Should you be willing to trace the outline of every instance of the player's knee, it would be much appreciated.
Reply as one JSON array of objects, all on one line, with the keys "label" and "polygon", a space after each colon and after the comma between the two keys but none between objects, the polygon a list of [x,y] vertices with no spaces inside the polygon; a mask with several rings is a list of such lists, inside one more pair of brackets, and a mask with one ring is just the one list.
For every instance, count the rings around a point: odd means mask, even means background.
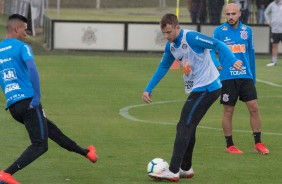
[{"label": "player's knee", "polygon": [[46,141],[43,142],[39,141],[38,142],[34,142],[33,145],[33,146],[37,148],[38,153],[43,154],[48,151],[48,142]]}]

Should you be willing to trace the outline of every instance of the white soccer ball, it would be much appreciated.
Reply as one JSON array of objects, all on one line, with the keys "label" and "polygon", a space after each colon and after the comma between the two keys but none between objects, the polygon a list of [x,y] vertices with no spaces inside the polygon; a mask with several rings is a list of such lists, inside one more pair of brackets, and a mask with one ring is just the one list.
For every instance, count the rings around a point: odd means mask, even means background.
[{"label": "white soccer ball", "polygon": [[169,167],[168,163],[163,159],[159,158],[156,158],[152,160],[148,163],[147,170],[147,172],[148,174],[153,173],[159,173],[164,170],[168,169]]}]

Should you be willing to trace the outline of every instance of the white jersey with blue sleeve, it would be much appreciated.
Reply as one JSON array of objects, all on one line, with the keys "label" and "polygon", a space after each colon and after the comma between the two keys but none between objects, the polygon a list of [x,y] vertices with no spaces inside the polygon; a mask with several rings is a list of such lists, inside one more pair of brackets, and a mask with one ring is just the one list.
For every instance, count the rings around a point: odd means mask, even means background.
[{"label": "white jersey with blue sleeve", "polygon": [[255,55],[252,29],[248,26],[241,23],[238,24],[238,28],[232,28],[227,22],[215,28],[214,32],[213,37],[224,42],[234,54],[236,57],[242,61],[242,70],[238,71],[233,67],[233,63],[229,61],[229,59],[222,53],[218,53],[219,59],[222,69],[220,72],[220,76],[221,80],[226,80],[242,78],[246,78],[253,79],[254,84],[256,80],[255,61]]},{"label": "white jersey with blue sleeve", "polygon": [[16,102],[21,100],[27,98],[33,97],[33,89],[30,80],[26,64],[23,62],[33,59],[33,55],[32,50],[28,45],[23,42],[13,38],[9,38],[0,42],[0,69],[1,77],[0,84],[3,92],[6,98],[6,108],[7,108]]},{"label": "white jersey with blue sleeve", "polygon": [[212,91],[221,88],[221,84],[219,78],[219,73],[214,64],[211,57],[210,53],[210,49],[218,50],[221,52],[225,53],[226,57],[229,58],[230,62],[235,63],[237,59],[223,42],[212,38],[195,31],[184,30],[182,29],[179,34],[174,43],[167,43],[163,57],[156,71],[146,87],[145,92],[151,93],[153,89],[164,76],[167,72],[175,59],[179,61],[182,66],[187,67],[187,64],[190,72],[184,74],[185,90],[186,93],[200,91]]}]

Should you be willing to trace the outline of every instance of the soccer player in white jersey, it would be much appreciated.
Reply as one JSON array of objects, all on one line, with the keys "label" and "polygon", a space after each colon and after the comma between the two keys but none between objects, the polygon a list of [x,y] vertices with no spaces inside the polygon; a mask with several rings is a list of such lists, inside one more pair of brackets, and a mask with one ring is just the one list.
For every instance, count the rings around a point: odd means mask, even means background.
[{"label": "soccer player in white jersey", "polygon": [[195,134],[197,126],[212,104],[217,100],[220,95],[221,84],[219,77],[219,73],[212,60],[210,54],[210,49],[213,49],[224,54],[236,69],[241,70],[242,62],[236,58],[227,46],[227,45],[220,41],[207,36],[195,31],[181,29],[178,22],[177,16],[173,14],[165,14],[161,20],[160,25],[162,31],[165,39],[168,41],[165,48],[164,54],[156,71],[143,92],[142,99],[147,103],[152,102],[152,90],[165,75],[176,58],[179,61],[183,68],[184,76],[184,86],[186,93],[190,93],[187,100],[185,100],[180,119],[177,125],[177,132],[175,140],[174,147],[169,169],[166,170],[160,173],[150,173],[149,175],[153,178],[171,181],[178,181],[180,177],[183,178],[190,178],[194,176],[194,172],[192,168],[192,155],[195,143]]},{"label": "soccer player in white jersey", "polygon": [[[214,38],[225,42],[236,57],[242,61],[242,71],[238,72],[233,68],[231,63],[229,63],[227,58],[221,53],[218,54],[220,63],[216,64],[221,67],[220,76],[222,82],[221,99],[221,104],[223,104],[224,109],[222,123],[223,130],[227,145],[226,152],[234,154],[242,154],[243,152],[234,146],[232,135],[232,119],[236,103],[238,99],[246,104],[248,110],[250,115],[250,124],[253,131],[254,140],[255,142],[254,149],[260,153],[268,155],[269,151],[261,141],[261,119],[258,106],[257,95],[255,84],[256,80],[255,59],[255,53],[254,49],[252,29],[248,26],[240,22],[239,20],[241,13],[238,5],[234,3],[229,3],[225,8],[225,17],[227,21],[223,24],[217,27],[214,32]],[[214,53],[212,55],[215,61]]]}]

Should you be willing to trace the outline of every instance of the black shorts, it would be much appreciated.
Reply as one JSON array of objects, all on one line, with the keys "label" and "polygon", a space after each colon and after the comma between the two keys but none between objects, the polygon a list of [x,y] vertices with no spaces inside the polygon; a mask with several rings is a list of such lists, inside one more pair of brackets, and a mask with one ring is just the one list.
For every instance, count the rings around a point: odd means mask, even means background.
[{"label": "black shorts", "polygon": [[221,92],[220,103],[226,105],[235,106],[236,103],[238,99],[243,102],[246,102],[257,99],[257,94],[255,86],[252,79],[231,79],[233,80],[228,80],[222,81],[222,87]]},{"label": "black shorts", "polygon": [[282,33],[272,33],[271,36],[271,43],[277,44],[281,41],[282,43]]}]

